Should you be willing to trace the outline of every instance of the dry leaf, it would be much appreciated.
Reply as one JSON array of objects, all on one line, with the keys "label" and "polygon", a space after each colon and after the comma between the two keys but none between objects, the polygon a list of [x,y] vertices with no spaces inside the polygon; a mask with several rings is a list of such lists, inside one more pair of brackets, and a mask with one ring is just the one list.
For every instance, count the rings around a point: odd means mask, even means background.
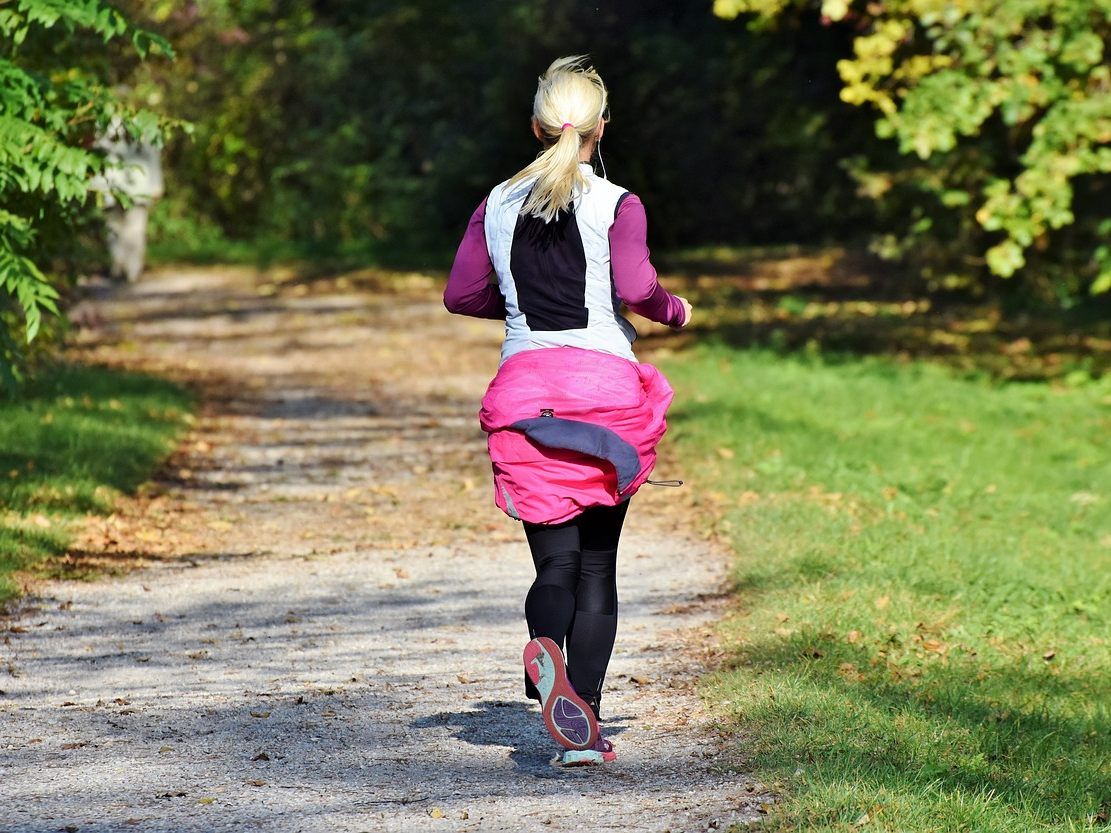
[{"label": "dry leaf", "polygon": [[444,813],[442,809],[438,807],[433,807],[429,812],[429,817],[438,819],[444,817]]},{"label": "dry leaf", "polygon": [[1055,650],[1050,650],[1043,654],[1042,658],[1046,661],[1050,661],[1055,658],[1056,654]]},{"label": "dry leaf", "polygon": [[271,715],[271,711],[251,711],[250,714],[253,717],[263,719],[269,718]]},{"label": "dry leaf", "polygon": [[246,784],[258,787],[264,786],[268,783],[266,781],[258,779],[253,779],[246,781]]},{"label": "dry leaf", "polygon": [[735,458],[735,453],[733,449],[726,447],[719,447],[717,450],[717,454],[722,458],[727,460],[731,460]]},{"label": "dry leaf", "polygon": [[852,630],[847,633],[845,638],[847,642],[851,644],[855,644],[859,641],[861,637],[861,633],[857,630]]},{"label": "dry leaf", "polygon": [[209,805],[215,802],[217,800],[213,797],[201,797],[195,803],[205,805]]}]

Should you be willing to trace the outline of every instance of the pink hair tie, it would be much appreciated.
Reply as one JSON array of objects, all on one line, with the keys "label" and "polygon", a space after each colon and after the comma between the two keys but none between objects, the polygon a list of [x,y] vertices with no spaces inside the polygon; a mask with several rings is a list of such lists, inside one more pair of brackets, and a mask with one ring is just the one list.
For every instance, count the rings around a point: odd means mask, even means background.
[{"label": "pink hair tie", "polygon": [[562,124],[561,128],[561,132],[569,127],[574,128],[574,124],[567,122],[566,122]]}]

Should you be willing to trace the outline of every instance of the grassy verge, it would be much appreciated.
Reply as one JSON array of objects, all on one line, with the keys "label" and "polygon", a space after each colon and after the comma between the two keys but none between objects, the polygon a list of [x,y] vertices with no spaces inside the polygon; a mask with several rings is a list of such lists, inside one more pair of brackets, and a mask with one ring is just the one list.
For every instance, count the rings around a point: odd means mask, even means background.
[{"label": "grassy verge", "polygon": [[705,695],[739,731],[757,774],[781,788],[786,799],[767,819],[768,830],[1000,831],[1081,830],[1107,825],[1111,795],[1111,384],[1004,383],[930,364],[871,358],[834,360],[708,343],[672,358],[664,365],[678,393],[672,424],[680,452],[699,478],[698,496],[736,547],[737,612],[723,626],[731,660],[706,683]]},{"label": "grassy verge", "polygon": [[75,520],[88,513],[109,513],[118,494],[132,492],[172,450],[175,441],[184,428],[193,404],[187,393],[169,382],[144,375],[97,368],[63,366],[43,373],[14,400],[0,400],[0,603],[19,592],[15,574],[30,569],[52,555],[63,554],[70,539]]}]

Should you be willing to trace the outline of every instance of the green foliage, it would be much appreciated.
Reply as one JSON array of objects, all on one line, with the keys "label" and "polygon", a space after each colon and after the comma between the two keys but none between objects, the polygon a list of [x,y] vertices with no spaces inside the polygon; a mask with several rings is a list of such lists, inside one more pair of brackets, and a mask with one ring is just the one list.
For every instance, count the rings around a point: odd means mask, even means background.
[{"label": "green foliage", "polygon": [[[878,108],[877,135],[896,140],[899,150],[927,162],[896,175],[869,172],[858,164],[857,173],[873,194],[897,202],[911,246],[930,253],[941,271],[968,272],[968,258],[980,258],[994,275],[1009,277],[1030,265],[1030,274],[1051,280],[1063,296],[1111,290],[1111,258],[1105,245],[1111,149],[1111,76],[1104,50],[1111,32],[1111,5],[1104,0],[995,0],[977,3],[907,0],[879,4],[841,0],[715,0],[715,13],[726,17],[755,12],[762,25],[799,8],[820,7],[827,20],[850,22],[855,32],[852,57],[838,61],[844,102]],[[931,200],[919,213],[907,209],[916,191]],[[887,245],[892,254],[906,254],[907,246]],[[946,244],[952,249],[946,258],[937,255]]]},{"label": "green foliage", "polygon": [[854,198],[854,183],[836,164],[839,141],[868,141],[871,131],[868,115],[845,110],[837,99],[836,59],[849,53],[845,34],[811,25],[798,32],[750,34],[706,14],[705,0],[620,0],[602,5],[584,0],[489,0],[447,5],[435,0],[342,4],[290,0],[274,3],[205,0],[186,6],[134,0],[128,9],[172,40],[179,59],[171,72],[153,63],[136,68],[144,83],[162,91],[165,109],[196,124],[195,137],[172,141],[167,149],[168,190],[161,212],[174,219],[197,217],[198,248],[211,248],[206,229],[215,224],[232,240],[285,240],[323,252],[356,248],[380,255],[406,248],[419,254],[453,248],[470,213],[493,184],[524,166],[538,151],[527,125],[537,76],[555,55],[589,51],[613,91],[613,119],[603,152],[610,177],[643,196],[656,244],[709,241],[813,239],[849,231],[865,223],[870,207]]},{"label": "green foliage", "polygon": [[133,135],[148,134],[160,126],[152,113],[128,109],[88,68],[88,40],[106,42],[129,35],[134,49],[145,55],[152,47],[169,54],[169,44],[155,35],[132,28],[118,10],[99,0],[18,0],[0,7],[0,203],[0,316],[0,381],[10,390],[17,380],[26,345],[38,335],[44,314],[58,315],[59,278],[50,272],[51,236],[74,235],[88,218],[90,176],[103,168],[103,158],[90,147],[93,137],[118,118]]},{"label": "green foliage", "polygon": [[118,494],[134,491],[168,454],[187,425],[194,403],[184,391],[169,382],[142,375],[95,368],[56,366],[42,372],[20,389],[17,395],[0,403],[0,603],[17,591],[11,573],[31,568],[46,557],[62,554],[71,538],[70,522],[88,513],[109,513]]},{"label": "green foliage", "polygon": [[723,669],[705,685],[706,700],[735,727],[745,767],[785,796],[764,825],[770,830],[994,831],[1103,829],[1111,793],[1111,713],[1109,709],[1111,594],[1111,473],[1108,469],[1111,389],[1106,382],[1074,388],[1040,383],[1000,384],[921,363],[799,355],[791,357],[709,343],[664,365],[677,393],[671,423],[683,467],[700,475],[693,494],[735,549],[736,614],[721,629],[728,653]]}]

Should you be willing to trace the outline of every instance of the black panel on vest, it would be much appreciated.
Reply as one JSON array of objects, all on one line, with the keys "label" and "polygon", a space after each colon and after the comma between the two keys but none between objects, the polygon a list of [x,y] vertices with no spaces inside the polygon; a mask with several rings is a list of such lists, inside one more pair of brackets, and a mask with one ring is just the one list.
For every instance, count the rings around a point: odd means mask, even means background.
[{"label": "black panel on vest", "polygon": [[517,219],[511,248],[510,267],[517,293],[518,307],[524,314],[530,331],[556,331],[585,328],[588,324],[589,312],[586,306],[586,255],[574,212],[561,212],[549,223],[532,216],[520,215]]}]

